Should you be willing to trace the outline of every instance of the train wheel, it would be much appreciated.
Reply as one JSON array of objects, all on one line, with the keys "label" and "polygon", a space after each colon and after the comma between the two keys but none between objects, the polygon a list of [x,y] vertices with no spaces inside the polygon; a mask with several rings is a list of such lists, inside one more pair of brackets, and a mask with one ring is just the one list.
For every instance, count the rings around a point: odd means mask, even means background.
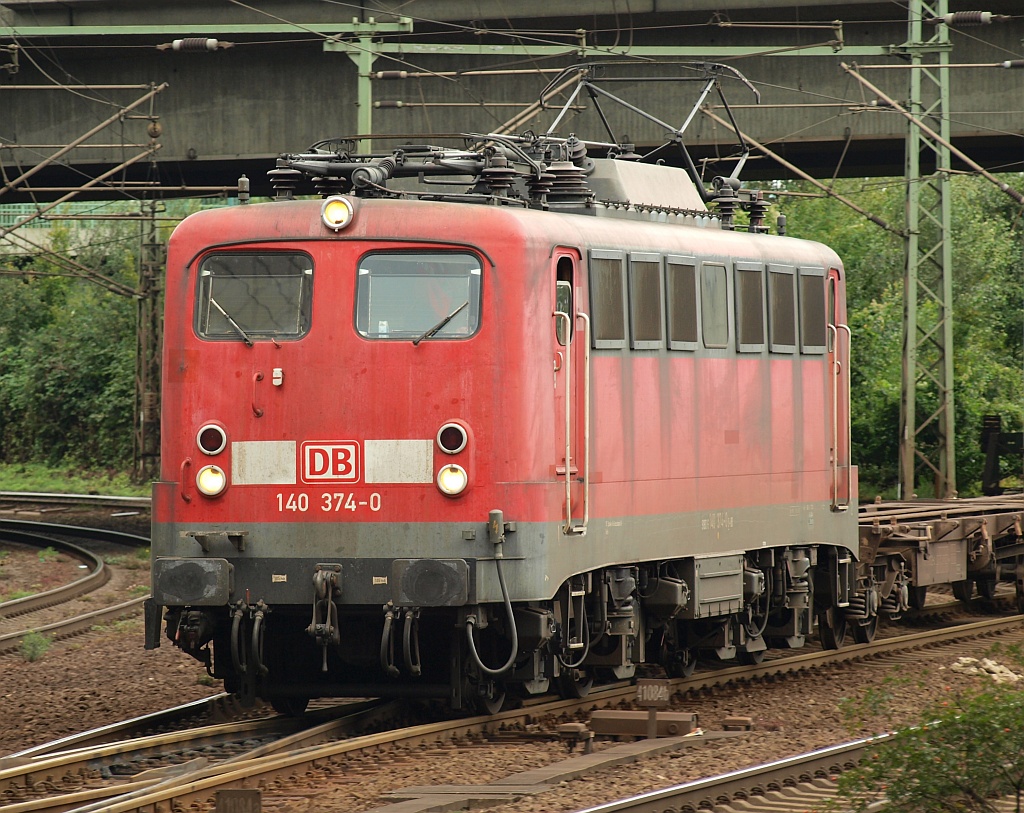
[{"label": "train wheel", "polygon": [[740,663],[746,665],[757,665],[763,662],[765,656],[766,650],[760,650],[756,651],[743,651],[739,652],[737,658]]},{"label": "train wheel", "polygon": [[503,685],[493,685],[489,692],[480,698],[480,704],[483,711],[490,716],[500,712],[505,703],[507,695]]},{"label": "train wheel", "polygon": [[996,589],[997,585],[997,581],[995,577],[980,578],[976,580],[977,589],[980,596],[985,599],[990,600],[995,598]]},{"label": "train wheel", "polygon": [[973,592],[973,585],[974,583],[972,579],[965,579],[952,582],[952,591],[955,598],[963,602],[967,602],[971,600]]},{"label": "train wheel", "polygon": [[668,676],[672,678],[687,678],[691,676],[695,670],[697,662],[697,655],[696,650],[689,648],[684,648],[677,651],[665,664],[665,669]]},{"label": "train wheel", "polygon": [[564,669],[557,678],[559,694],[565,699],[582,699],[588,695],[593,685],[593,679],[585,670],[573,669]]},{"label": "train wheel", "polygon": [[305,712],[309,702],[309,698],[299,697],[271,697],[270,702],[273,709],[279,714],[292,717],[296,717],[301,715]]},{"label": "train wheel", "polygon": [[871,643],[874,639],[877,631],[878,621],[878,615],[872,617],[864,623],[855,623],[852,627],[852,635],[856,643]]},{"label": "train wheel", "polygon": [[925,605],[927,592],[927,586],[921,586],[919,587],[910,587],[908,598],[910,607],[917,610],[923,609]]},{"label": "train wheel", "polygon": [[819,638],[824,649],[837,650],[841,648],[845,642],[848,628],[848,621],[839,608],[834,607],[818,614]]}]

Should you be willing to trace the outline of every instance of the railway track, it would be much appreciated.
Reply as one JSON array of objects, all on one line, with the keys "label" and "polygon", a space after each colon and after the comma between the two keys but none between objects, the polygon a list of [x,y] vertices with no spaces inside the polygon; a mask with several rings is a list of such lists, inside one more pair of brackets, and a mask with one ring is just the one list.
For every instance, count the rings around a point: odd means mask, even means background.
[{"label": "railway track", "polygon": [[[592,709],[626,703],[636,695],[633,685],[609,686],[583,700],[544,702],[490,716],[407,725],[408,707],[398,703],[373,703],[322,710],[301,720],[267,717],[124,739],[128,732],[110,733],[119,739],[104,742],[106,735],[94,733],[32,749],[0,761],[1,813],[31,813],[60,810],[126,812],[147,809],[209,809],[219,789],[260,788],[264,806],[276,806],[299,795],[340,793],[368,759],[385,766],[410,754],[426,755],[438,749],[483,747],[520,738],[555,737],[556,723],[584,715]],[[672,681],[673,691],[693,695],[727,683],[772,679],[781,674],[816,671],[827,664],[916,660],[918,664],[976,648],[979,637],[1011,644],[1024,639],[1020,616],[972,622],[953,629],[903,635],[844,650],[802,654],[752,666],[718,670]],[[856,763],[861,741],[682,786],[664,795],[646,794],[607,810],[697,811],[711,804],[735,804],[742,798],[773,800],[792,795],[796,810],[810,810],[808,799],[829,796],[828,778]],[[567,778],[589,771],[635,758],[649,752],[688,748],[716,737],[743,736],[732,732],[709,732],[702,738],[677,738],[613,745],[591,755],[571,757],[567,762],[508,776],[489,784],[394,789],[406,812],[435,810],[459,800],[469,807],[548,792]]]},{"label": "railway track", "polygon": [[110,581],[111,573],[101,557],[76,543],[89,540],[134,547],[148,546],[148,540],[140,536],[105,530],[18,520],[0,519],[0,539],[44,550],[52,549],[82,563],[87,572],[81,578],[48,590],[0,603],[0,654],[18,650],[29,633],[42,634],[56,640],[79,634],[99,625],[104,625],[141,611],[145,596],[49,622],[30,623],[33,614],[65,604],[100,589]]},{"label": "railway track", "polygon": [[72,506],[86,506],[98,508],[119,508],[143,510],[150,510],[151,499],[147,497],[139,497],[87,494],[0,491],[0,510],[9,510],[13,511],[43,507],[50,508]]}]

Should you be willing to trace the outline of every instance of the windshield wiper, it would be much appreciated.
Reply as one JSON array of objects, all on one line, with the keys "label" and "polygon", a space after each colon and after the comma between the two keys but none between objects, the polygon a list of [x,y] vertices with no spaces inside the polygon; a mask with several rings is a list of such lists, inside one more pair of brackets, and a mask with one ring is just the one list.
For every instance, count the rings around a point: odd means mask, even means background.
[{"label": "windshield wiper", "polygon": [[415,347],[422,341],[433,336],[449,323],[456,315],[469,305],[469,301],[467,300],[450,313],[439,322],[412,342]]},{"label": "windshield wiper", "polygon": [[253,347],[253,342],[243,329],[237,323],[211,295],[209,300],[225,318],[231,326],[240,336],[248,347]]}]

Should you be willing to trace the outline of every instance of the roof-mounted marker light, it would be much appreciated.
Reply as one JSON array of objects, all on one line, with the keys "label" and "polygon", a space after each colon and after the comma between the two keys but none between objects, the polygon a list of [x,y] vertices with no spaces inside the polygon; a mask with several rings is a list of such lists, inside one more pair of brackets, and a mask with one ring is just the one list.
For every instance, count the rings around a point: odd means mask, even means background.
[{"label": "roof-mounted marker light", "polygon": [[340,196],[332,196],[325,199],[321,208],[321,219],[326,227],[336,232],[348,226],[354,215],[354,208],[352,204],[347,198]]}]

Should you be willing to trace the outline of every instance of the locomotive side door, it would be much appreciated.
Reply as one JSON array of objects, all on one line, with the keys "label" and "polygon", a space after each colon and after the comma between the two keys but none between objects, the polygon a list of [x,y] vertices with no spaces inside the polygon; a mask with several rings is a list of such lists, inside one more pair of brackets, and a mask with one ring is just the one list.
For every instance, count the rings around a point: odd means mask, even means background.
[{"label": "locomotive side door", "polygon": [[831,388],[831,423],[832,509],[840,512],[849,508],[852,496],[851,460],[851,395],[850,390],[851,330],[845,323],[844,302],[841,292],[842,288],[838,269],[830,268],[826,276],[827,342]]},{"label": "locomotive side door", "polygon": [[554,391],[557,415],[555,437],[555,475],[564,485],[564,508],[562,528],[564,534],[582,535],[586,533],[589,512],[588,497],[589,486],[588,453],[590,426],[590,321],[583,308],[579,275],[580,253],[574,249],[557,248],[552,255],[552,269],[554,281],[553,336]]}]

